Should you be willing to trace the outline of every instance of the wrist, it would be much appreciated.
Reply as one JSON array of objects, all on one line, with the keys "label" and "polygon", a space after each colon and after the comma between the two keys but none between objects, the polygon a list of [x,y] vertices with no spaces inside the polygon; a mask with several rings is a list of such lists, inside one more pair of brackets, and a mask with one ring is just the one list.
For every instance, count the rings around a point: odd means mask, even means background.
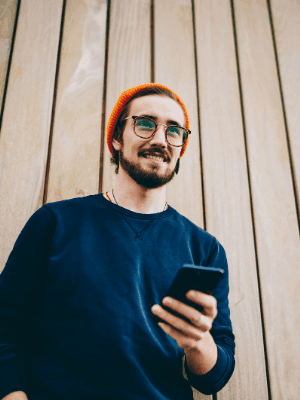
[{"label": "wrist", "polygon": [[218,355],[218,350],[216,345],[209,331],[197,344],[197,346],[193,348],[185,350],[185,356],[187,365],[190,372],[195,375],[203,375],[209,372],[215,365],[217,361]]}]

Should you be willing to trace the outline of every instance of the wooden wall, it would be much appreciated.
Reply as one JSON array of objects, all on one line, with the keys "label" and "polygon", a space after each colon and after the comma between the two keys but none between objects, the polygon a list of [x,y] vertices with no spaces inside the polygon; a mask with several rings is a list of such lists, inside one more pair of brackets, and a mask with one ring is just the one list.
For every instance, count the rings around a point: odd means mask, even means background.
[{"label": "wooden wall", "polygon": [[[105,142],[105,124],[120,93],[131,86],[152,81],[159,82],[171,87],[184,101],[190,114],[192,135],[187,151],[182,159],[180,173],[168,186],[168,202],[180,212],[215,236],[226,248],[230,271],[230,305],[237,346],[236,369],[230,383],[214,397],[223,400],[241,399],[246,400],[297,400],[300,392],[300,306],[300,248],[299,244],[300,162],[300,0],[45,0],[0,0],[0,96],[1,118],[0,153],[0,265],[2,269],[20,231],[30,216],[44,203],[106,191],[113,188],[115,177]],[[195,392],[195,400],[213,398]]]}]

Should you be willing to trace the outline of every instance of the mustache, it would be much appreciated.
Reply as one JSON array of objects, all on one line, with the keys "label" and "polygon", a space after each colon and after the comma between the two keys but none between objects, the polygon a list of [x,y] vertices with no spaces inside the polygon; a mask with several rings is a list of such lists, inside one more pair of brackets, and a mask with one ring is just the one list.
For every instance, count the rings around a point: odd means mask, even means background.
[{"label": "mustache", "polygon": [[138,154],[140,156],[150,155],[155,156],[160,156],[166,161],[170,161],[170,158],[167,152],[162,149],[157,147],[155,147],[140,151]]}]

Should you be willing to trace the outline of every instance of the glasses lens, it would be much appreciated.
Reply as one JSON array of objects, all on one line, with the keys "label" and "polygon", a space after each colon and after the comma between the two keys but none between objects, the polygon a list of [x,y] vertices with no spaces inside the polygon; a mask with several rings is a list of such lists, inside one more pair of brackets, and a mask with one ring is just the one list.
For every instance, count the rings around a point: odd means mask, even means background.
[{"label": "glasses lens", "polygon": [[156,125],[155,122],[149,119],[142,117],[140,118],[136,118],[135,121],[135,133],[140,136],[146,138],[151,136],[155,130],[156,129]]},{"label": "glasses lens", "polygon": [[183,145],[187,137],[187,132],[184,128],[176,126],[169,126],[167,130],[167,139],[170,145],[179,146]]}]

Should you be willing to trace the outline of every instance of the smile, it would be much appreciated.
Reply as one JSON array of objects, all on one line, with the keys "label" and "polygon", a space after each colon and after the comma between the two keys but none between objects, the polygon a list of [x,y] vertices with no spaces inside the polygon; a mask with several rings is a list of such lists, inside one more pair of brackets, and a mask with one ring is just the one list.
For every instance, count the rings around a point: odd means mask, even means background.
[{"label": "smile", "polygon": [[155,160],[164,162],[164,159],[161,157],[149,155],[146,155],[145,158],[150,158]]}]

